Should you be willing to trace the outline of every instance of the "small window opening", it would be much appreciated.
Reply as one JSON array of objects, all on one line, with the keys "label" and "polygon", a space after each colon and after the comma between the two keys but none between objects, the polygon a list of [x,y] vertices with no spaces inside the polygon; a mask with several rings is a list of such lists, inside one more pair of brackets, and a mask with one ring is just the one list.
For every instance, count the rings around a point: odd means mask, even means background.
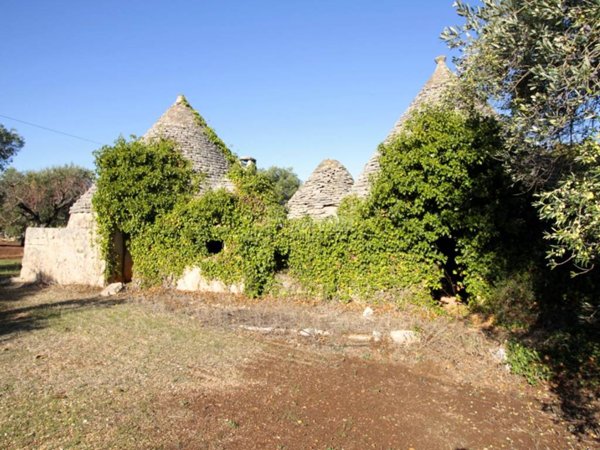
[{"label": "small window opening", "polygon": [[224,246],[224,245],[223,241],[211,240],[206,243],[206,247],[208,252],[210,255],[214,255],[219,253],[223,250]]},{"label": "small window opening", "polygon": [[282,254],[281,252],[277,251],[276,251],[274,255],[275,265],[275,269],[277,272],[287,270],[289,267],[289,262],[288,264],[289,259],[287,254]]}]

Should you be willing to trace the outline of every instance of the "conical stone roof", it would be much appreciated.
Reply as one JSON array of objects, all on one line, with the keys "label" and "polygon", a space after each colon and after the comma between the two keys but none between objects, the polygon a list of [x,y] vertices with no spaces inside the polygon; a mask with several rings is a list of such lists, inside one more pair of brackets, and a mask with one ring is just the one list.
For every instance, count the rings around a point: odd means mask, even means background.
[{"label": "conical stone roof", "polygon": [[[189,104],[184,96],[179,96],[176,101],[143,136],[142,140],[149,141],[160,138],[172,140],[185,158],[191,161],[194,170],[207,175],[202,186],[202,190],[220,188],[233,189],[233,185],[227,177],[230,164],[224,152],[228,152],[225,146],[209,127],[204,120]],[[75,203],[70,210],[70,214],[87,213],[92,212],[92,197],[96,190],[95,182]]]},{"label": "conical stone roof", "polygon": [[145,134],[142,139],[148,141],[161,138],[172,140],[185,158],[191,161],[194,170],[207,175],[204,184],[204,189],[209,188],[231,187],[231,182],[226,178],[230,165],[225,154],[227,150],[225,146],[209,127],[204,120],[189,104],[184,96],[179,96],[176,101]]},{"label": "conical stone roof", "polygon": [[97,189],[96,183],[93,183],[87,191],[81,195],[81,197],[71,206],[70,210],[70,214],[84,214],[92,212],[92,198]]},{"label": "conical stone roof", "polygon": [[288,218],[297,218],[305,216],[309,216],[315,218],[323,218],[335,215],[342,198],[349,194],[353,184],[353,179],[351,175],[343,165],[337,160],[326,159],[320,163],[304,184],[300,187],[288,202]]},{"label": "conical stone roof", "polygon": [[[406,120],[412,113],[425,105],[430,105],[440,101],[446,88],[455,78],[455,74],[446,66],[446,56],[438,56],[435,60],[436,64],[436,68],[431,76],[414,99],[407,109],[398,120],[384,141],[384,145],[390,143],[395,137],[399,135]],[[373,178],[378,173],[380,168],[379,159],[379,152],[377,149],[365,166],[361,174],[352,189],[351,193],[361,197],[366,197],[369,193]]]}]

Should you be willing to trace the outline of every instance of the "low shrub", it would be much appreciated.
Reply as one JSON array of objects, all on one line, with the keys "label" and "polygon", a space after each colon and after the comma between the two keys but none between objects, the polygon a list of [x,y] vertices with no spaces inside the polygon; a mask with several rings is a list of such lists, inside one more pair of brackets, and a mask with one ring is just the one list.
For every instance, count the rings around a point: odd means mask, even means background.
[{"label": "low shrub", "polygon": [[544,364],[540,353],[536,350],[528,347],[514,340],[507,342],[507,360],[512,372],[525,378],[530,385],[535,385],[540,381],[549,379],[551,374],[550,370],[546,364]]}]

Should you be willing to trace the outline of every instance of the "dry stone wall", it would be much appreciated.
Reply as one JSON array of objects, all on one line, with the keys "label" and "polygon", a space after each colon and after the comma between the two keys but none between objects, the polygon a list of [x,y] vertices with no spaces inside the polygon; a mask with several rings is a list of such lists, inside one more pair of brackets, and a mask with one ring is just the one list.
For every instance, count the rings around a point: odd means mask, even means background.
[{"label": "dry stone wall", "polygon": [[29,227],[26,232],[25,246],[20,279],[27,282],[43,281],[61,284],[76,284],[98,286],[104,286],[104,272],[105,264],[101,258],[99,249],[94,240],[94,233],[92,227],[84,228],[69,227],[65,228],[37,228]]},{"label": "dry stone wall", "polygon": [[186,291],[195,291],[219,293],[227,293],[240,294],[244,292],[245,287],[243,283],[236,283],[228,285],[219,280],[212,280],[203,276],[200,268],[196,267],[189,267],[184,272],[180,278],[176,281],[175,286],[177,290]]},{"label": "dry stone wall", "polygon": [[[28,228],[21,275],[22,281],[32,281],[41,280],[63,284],[82,284],[102,287],[105,283],[104,276],[105,265],[95,240],[95,222],[92,206],[92,198],[97,189],[95,183],[74,204],[71,209],[69,222],[67,228]],[[226,177],[230,165],[221,150],[207,137],[205,129],[200,120],[181,95],[145,135],[142,139],[155,139],[160,137],[173,140],[185,158],[190,160],[194,169],[207,175],[204,188],[220,188],[233,189],[232,183]],[[214,286],[207,282],[203,283],[197,282],[197,288]]]},{"label": "dry stone wall", "polygon": [[179,96],[177,100],[143,136],[143,140],[151,140],[161,138],[169,139],[175,142],[178,149],[186,159],[190,160],[195,171],[206,174],[205,188],[231,188],[232,184],[227,177],[229,164],[221,149],[211,141],[195,113],[182,96]]}]

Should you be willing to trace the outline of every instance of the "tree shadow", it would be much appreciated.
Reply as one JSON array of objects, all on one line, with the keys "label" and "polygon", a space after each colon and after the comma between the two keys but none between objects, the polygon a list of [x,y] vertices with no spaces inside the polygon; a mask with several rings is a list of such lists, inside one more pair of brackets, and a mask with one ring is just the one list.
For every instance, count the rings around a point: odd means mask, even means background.
[{"label": "tree shadow", "polygon": [[15,337],[20,333],[42,329],[46,327],[49,319],[64,313],[92,308],[106,308],[125,303],[125,299],[109,299],[96,296],[63,300],[51,300],[38,304],[19,306],[14,304],[44,289],[44,286],[36,285],[28,285],[19,288],[9,287],[0,287],[0,342],[5,342]]},{"label": "tree shadow", "polygon": [[545,402],[543,408],[555,413],[569,424],[570,431],[581,437],[585,436],[592,437],[600,443],[600,426],[597,419],[600,414],[600,321],[587,308],[597,312],[600,305],[600,276],[593,274],[573,278],[568,268],[558,268],[550,271],[546,269],[537,287],[539,302],[537,320],[524,331],[512,334],[512,338],[537,351],[551,371],[550,380],[550,390],[557,395],[558,403]]},{"label": "tree shadow", "polygon": [[536,351],[541,361],[520,362],[522,364],[541,365],[548,370],[550,391],[556,394],[555,398],[542,404],[543,409],[552,413],[566,423],[572,433],[581,440],[592,439],[600,443],[600,427],[598,418],[600,414],[600,272],[572,278],[569,267],[560,267],[550,270],[544,262],[537,262],[534,270],[516,272],[523,276],[514,279],[511,289],[507,289],[496,303],[485,309],[477,311],[489,319],[492,314],[495,324],[484,327],[483,332],[495,340],[507,340]]}]

